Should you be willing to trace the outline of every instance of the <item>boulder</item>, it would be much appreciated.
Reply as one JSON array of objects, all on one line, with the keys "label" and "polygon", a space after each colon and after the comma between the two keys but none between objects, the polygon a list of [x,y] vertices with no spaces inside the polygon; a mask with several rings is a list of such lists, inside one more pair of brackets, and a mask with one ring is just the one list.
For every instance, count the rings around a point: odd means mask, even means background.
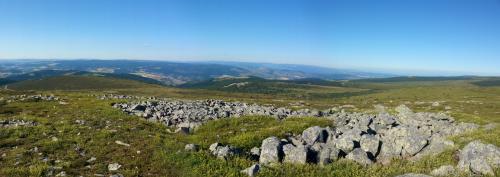
[{"label": "boulder", "polygon": [[448,149],[452,149],[455,145],[454,145],[453,141],[447,140],[441,137],[434,137],[430,140],[429,145],[428,145],[420,152],[411,158],[411,160],[418,160],[426,156],[435,155],[443,152]]},{"label": "boulder", "polygon": [[337,140],[335,146],[339,149],[346,153],[347,153],[351,152],[354,148],[354,139],[353,141],[352,137],[346,136],[348,137],[344,136],[338,139]]},{"label": "boulder", "polygon": [[303,131],[302,135],[302,139],[308,144],[311,145],[315,143],[316,142],[318,142],[325,143],[328,135],[326,131],[322,128],[318,126],[313,126],[315,127],[310,127]]},{"label": "boulder", "polygon": [[249,177],[253,177],[256,176],[256,175],[259,171],[260,169],[260,165],[259,164],[255,164],[251,166],[250,167],[243,170],[241,172],[249,176]]},{"label": "boulder", "polygon": [[354,161],[362,165],[366,165],[365,166],[373,164],[373,163],[368,157],[366,152],[359,148],[356,148],[347,155],[346,158]]},{"label": "boulder", "polygon": [[308,148],[307,148],[304,146],[294,146],[290,144],[285,144],[287,145],[283,146],[284,155],[284,161],[285,163],[300,164],[306,164],[308,159]]},{"label": "boulder", "polygon": [[221,144],[217,142],[218,143],[214,143],[209,146],[209,150],[212,152],[213,152],[218,148],[216,147],[221,146]]},{"label": "boulder", "polygon": [[261,147],[261,151],[260,155],[259,160],[261,164],[268,164],[277,163],[281,162],[281,161],[283,157],[283,151],[281,141],[276,137],[270,137],[268,138],[263,140]]},{"label": "boulder", "polygon": [[414,136],[409,136],[397,139],[396,142],[397,145],[403,147],[402,154],[403,157],[409,157],[413,156],[419,152],[426,146],[428,142],[426,138],[422,136],[416,135]]},{"label": "boulder", "polygon": [[114,171],[118,170],[121,166],[120,164],[116,163],[111,163],[113,164],[108,164],[108,170],[110,171]]},{"label": "boulder", "polygon": [[494,145],[490,144],[484,144],[478,141],[473,141],[467,145],[460,151],[459,158],[460,159],[457,166],[458,169],[464,172],[471,172],[475,174],[482,175],[494,175],[493,168],[497,168],[500,167],[500,149]]},{"label": "boulder", "polygon": [[360,142],[361,149],[362,149],[366,152],[368,152],[375,156],[378,154],[379,150],[380,142],[380,138],[378,137],[379,136],[366,134],[362,136]]},{"label": "boulder", "polygon": [[239,154],[239,150],[231,146],[225,145],[225,146],[219,143],[213,143],[209,148],[209,149],[213,155],[214,155],[221,159],[225,159],[230,156],[234,155]]}]

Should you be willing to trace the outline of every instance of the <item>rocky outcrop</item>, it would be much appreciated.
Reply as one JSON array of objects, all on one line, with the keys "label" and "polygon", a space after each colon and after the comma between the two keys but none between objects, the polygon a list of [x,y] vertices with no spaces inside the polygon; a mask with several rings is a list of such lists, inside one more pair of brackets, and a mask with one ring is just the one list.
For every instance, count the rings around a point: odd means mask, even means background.
[{"label": "rocky outcrop", "polygon": [[362,165],[370,165],[374,163],[388,164],[393,158],[416,160],[429,155],[434,155],[442,152],[447,149],[454,147],[454,143],[446,139],[446,137],[473,130],[478,126],[474,124],[455,123],[452,118],[443,114],[429,113],[415,113],[405,106],[400,106],[396,109],[400,112],[394,116],[384,112],[377,115],[372,115],[357,113],[347,113],[339,114],[334,117],[330,117],[334,123],[334,128],[328,127],[320,127],[316,126],[305,129],[301,134],[295,135],[291,135],[282,140],[275,137],[270,137],[264,140],[261,147],[260,160],[261,164],[278,163],[292,163],[296,164],[315,163],[323,165],[333,162],[340,158],[344,158],[352,160]]}]

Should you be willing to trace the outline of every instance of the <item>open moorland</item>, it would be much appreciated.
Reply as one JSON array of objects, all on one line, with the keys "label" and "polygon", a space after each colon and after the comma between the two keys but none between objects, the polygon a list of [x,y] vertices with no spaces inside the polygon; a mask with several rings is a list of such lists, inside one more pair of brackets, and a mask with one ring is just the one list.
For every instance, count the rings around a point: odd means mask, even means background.
[{"label": "open moorland", "polygon": [[[112,175],[135,176],[246,176],[241,171],[260,162],[261,166],[257,176],[394,176],[411,173],[431,175],[432,171],[444,165],[459,166],[462,161],[461,153],[469,143],[475,141],[500,147],[500,128],[496,128],[500,121],[500,86],[498,78],[474,77],[407,77],[380,79],[330,81],[311,79],[281,81],[256,78],[221,78],[173,87],[114,77],[81,75],[77,76],[60,76],[11,83],[2,86],[0,94],[0,176],[108,176]],[[381,163],[380,158],[372,158],[369,165],[350,159],[346,151],[345,158],[329,159],[330,163],[320,165],[315,163],[280,163],[267,165],[262,161],[265,147],[262,143],[270,137],[284,139],[300,134],[307,141],[304,130],[316,126],[340,130],[338,119],[309,112],[284,119],[271,115],[242,115],[238,117],[215,118],[185,130],[175,126],[167,126],[165,122],[153,121],[146,116],[124,111],[116,108],[115,103],[128,104],[159,100],[188,102],[209,99],[223,100],[228,103],[237,102],[260,105],[264,111],[270,107],[282,107],[290,112],[299,112],[305,110],[329,110],[327,114],[355,113],[378,114],[383,106],[385,112],[400,118],[401,110],[395,109],[402,104],[415,112],[442,113],[453,118],[452,126],[461,123],[472,123],[477,126],[445,137],[444,141],[451,141],[454,145],[436,154],[426,155],[415,161],[405,157],[391,159],[390,163]],[[500,175],[500,168],[490,165],[492,169],[472,172],[458,170],[446,176],[467,176],[473,173],[494,176]],[[250,153],[255,147],[261,147],[260,160]],[[217,149],[227,147],[227,154],[219,153]],[[290,154],[283,158],[295,162]],[[221,146],[210,147],[217,141]]]}]

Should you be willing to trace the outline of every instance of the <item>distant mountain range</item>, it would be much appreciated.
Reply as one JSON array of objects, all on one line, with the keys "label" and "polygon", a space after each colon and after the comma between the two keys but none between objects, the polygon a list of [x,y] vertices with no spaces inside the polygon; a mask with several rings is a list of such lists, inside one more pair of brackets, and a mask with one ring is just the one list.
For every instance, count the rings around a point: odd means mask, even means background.
[{"label": "distant mountain range", "polygon": [[188,83],[203,82],[214,78],[227,77],[258,77],[266,79],[283,80],[299,80],[308,78],[312,78],[326,80],[342,80],[395,77],[391,74],[374,73],[351,70],[346,70],[304,65],[259,63],[233,62],[212,61],[208,62],[180,62],[158,61],[136,60],[10,60],[0,61],[0,83],[6,83],[24,80],[37,79],[54,76],[67,75],[86,75],[97,74],[106,76],[139,80],[146,82],[153,83],[157,82],[166,85],[179,85]]}]

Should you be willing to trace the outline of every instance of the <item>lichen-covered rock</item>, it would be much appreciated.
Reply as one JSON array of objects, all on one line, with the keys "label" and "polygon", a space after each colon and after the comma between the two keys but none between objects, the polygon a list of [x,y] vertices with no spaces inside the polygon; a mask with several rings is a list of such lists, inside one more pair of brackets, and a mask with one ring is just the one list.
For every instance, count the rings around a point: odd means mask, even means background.
[{"label": "lichen-covered rock", "polygon": [[321,128],[318,126],[313,126],[315,127],[310,127],[303,131],[302,135],[302,139],[308,144],[311,145],[317,142],[323,143],[327,141],[326,140],[328,136],[327,132],[323,129],[325,128]]},{"label": "lichen-covered rock", "polygon": [[266,164],[277,163],[281,162],[283,155],[283,151],[281,141],[276,137],[270,137],[263,140],[261,147],[261,151],[259,160],[261,164]]},{"label": "lichen-covered rock", "polygon": [[225,159],[230,156],[236,155],[240,153],[239,149],[233,147],[228,145],[225,145],[225,146],[219,143],[213,143],[209,148],[212,154],[221,159]]},{"label": "lichen-covered rock", "polygon": [[430,140],[429,145],[428,145],[420,152],[411,158],[411,160],[418,160],[426,156],[435,155],[444,152],[445,150],[453,148],[455,146],[453,142],[454,141],[446,140],[445,138],[439,137],[434,137]]},{"label": "lichen-covered rock", "polygon": [[370,160],[367,155],[366,152],[359,148],[356,148],[347,155],[346,158],[354,161],[362,165],[369,165],[373,164],[373,161]]},{"label": "lichen-covered rock", "polygon": [[299,164],[306,164],[308,159],[308,153],[309,151],[307,147],[299,145],[300,146],[294,146],[290,144],[286,144],[288,145],[283,146],[284,156],[284,161],[282,161],[286,163]]},{"label": "lichen-covered rock", "polygon": [[362,136],[360,142],[361,149],[362,149],[366,152],[368,152],[375,156],[379,151],[380,142],[380,138],[378,137],[379,136],[366,134]]},{"label": "lichen-covered rock", "polygon": [[458,169],[465,172],[471,172],[475,174],[482,175],[494,175],[493,168],[497,168],[500,167],[500,149],[494,145],[490,144],[484,144],[478,141],[473,141],[467,145],[460,151],[459,158],[460,160],[457,166]]}]

